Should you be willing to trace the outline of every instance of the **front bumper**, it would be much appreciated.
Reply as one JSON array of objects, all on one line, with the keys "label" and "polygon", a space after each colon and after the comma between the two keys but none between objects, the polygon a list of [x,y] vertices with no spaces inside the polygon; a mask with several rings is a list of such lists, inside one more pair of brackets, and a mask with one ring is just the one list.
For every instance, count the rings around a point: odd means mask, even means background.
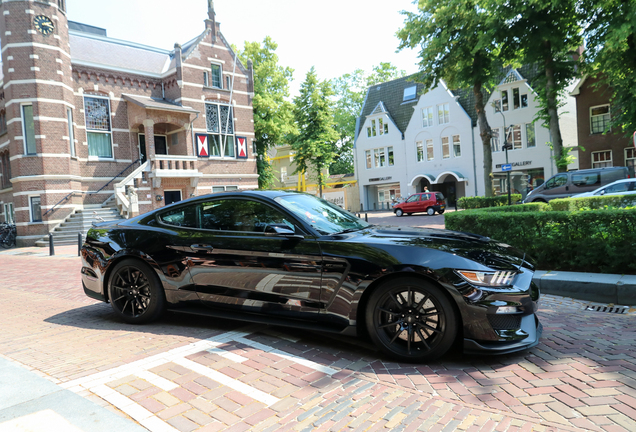
[{"label": "front bumper", "polygon": [[523,340],[515,342],[486,342],[469,339],[464,339],[463,346],[464,353],[469,354],[490,354],[494,355],[511,353],[531,348],[538,344],[543,331],[543,327],[535,314],[524,316],[521,320],[521,328],[517,331],[521,335],[527,335]]}]

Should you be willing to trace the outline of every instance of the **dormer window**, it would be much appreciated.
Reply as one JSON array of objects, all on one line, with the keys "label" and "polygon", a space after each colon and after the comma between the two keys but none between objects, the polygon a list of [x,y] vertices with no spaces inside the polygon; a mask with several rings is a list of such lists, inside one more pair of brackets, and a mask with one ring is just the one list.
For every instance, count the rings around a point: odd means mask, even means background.
[{"label": "dormer window", "polygon": [[410,86],[412,87],[405,88],[404,91],[403,97],[403,101],[408,101],[416,99],[416,93],[417,87],[415,86]]}]

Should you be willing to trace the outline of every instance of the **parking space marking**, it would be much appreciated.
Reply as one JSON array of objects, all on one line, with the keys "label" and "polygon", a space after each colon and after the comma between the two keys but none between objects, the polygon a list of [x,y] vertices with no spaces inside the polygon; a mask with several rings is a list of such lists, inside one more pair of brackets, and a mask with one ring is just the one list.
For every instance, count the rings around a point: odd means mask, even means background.
[{"label": "parking space marking", "polygon": [[152,372],[145,370],[138,372],[136,374],[137,377],[141,378],[157,387],[165,391],[170,391],[174,389],[179,387],[179,385],[160,376]]}]

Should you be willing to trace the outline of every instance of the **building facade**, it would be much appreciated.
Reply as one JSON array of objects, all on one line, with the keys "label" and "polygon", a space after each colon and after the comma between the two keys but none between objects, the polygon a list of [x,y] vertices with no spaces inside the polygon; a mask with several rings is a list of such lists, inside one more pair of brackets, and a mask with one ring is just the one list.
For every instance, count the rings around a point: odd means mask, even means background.
[{"label": "building facade", "polygon": [[230,189],[256,188],[258,178],[252,144],[254,136],[252,110],[253,82],[251,66],[240,63],[222,34],[212,6],[199,36],[183,44],[175,44],[173,51],[107,38],[106,30],[68,21],[64,0],[3,0],[0,4],[0,32],[2,44],[2,94],[0,100],[0,212],[0,220],[16,222],[19,245],[32,244],[52,230],[74,212],[86,206],[99,205],[114,197],[122,213],[129,215],[140,213],[195,195]]},{"label": "building facade", "polygon": [[633,178],[636,159],[636,151],[633,140],[620,131],[608,129],[611,116],[611,90],[607,85],[600,83],[598,78],[590,77],[583,77],[570,94],[576,98],[578,135],[578,144],[581,148],[579,152],[579,165],[581,169],[590,168],[620,166],[628,166],[630,174]]}]

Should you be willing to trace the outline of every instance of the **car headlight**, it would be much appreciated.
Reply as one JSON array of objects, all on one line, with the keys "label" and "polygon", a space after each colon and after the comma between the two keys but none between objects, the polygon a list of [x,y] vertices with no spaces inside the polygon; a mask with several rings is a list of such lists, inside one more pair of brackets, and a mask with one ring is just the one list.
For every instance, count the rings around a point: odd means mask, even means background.
[{"label": "car headlight", "polygon": [[456,270],[456,273],[462,278],[473,285],[493,287],[503,287],[512,285],[517,272],[513,271],[475,272],[477,271]]}]

